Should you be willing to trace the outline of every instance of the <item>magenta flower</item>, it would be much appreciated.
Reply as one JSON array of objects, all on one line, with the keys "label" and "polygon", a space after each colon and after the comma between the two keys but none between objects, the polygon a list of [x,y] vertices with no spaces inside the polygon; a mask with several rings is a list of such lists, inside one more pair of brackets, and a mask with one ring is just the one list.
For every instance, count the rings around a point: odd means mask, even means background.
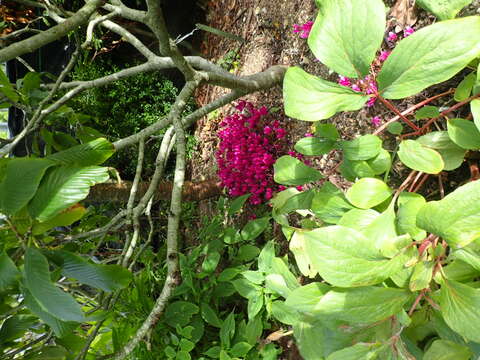
[{"label": "magenta flower", "polygon": [[293,31],[295,33],[300,33],[300,38],[305,39],[307,39],[308,38],[313,25],[313,21],[307,21],[306,23],[302,25],[294,24],[293,27],[294,28]]},{"label": "magenta flower", "polygon": [[355,92],[359,92],[361,91],[360,87],[356,84],[354,84],[351,86],[352,90],[354,90]]},{"label": "magenta flower", "polygon": [[314,135],[312,133],[308,132],[306,133],[305,133],[304,137],[314,137]]},{"label": "magenta flower", "polygon": [[410,26],[406,26],[403,32],[404,32],[404,37],[407,37],[414,33],[415,30],[411,27]]},{"label": "magenta flower", "polygon": [[393,32],[389,32],[388,35],[387,40],[391,42],[393,42],[397,40],[398,38],[397,34]]},{"label": "magenta flower", "polygon": [[381,51],[380,55],[379,56],[379,60],[382,62],[386,61],[389,56],[392,53],[389,51]]},{"label": "magenta flower", "polygon": [[340,85],[349,87],[351,84],[350,79],[346,77],[339,75],[338,84]]},{"label": "magenta flower", "polygon": [[371,120],[372,125],[376,127],[380,126],[382,122],[381,118],[378,116],[374,116]]},{"label": "magenta flower", "polygon": [[375,103],[377,99],[374,95],[373,97],[370,97],[366,104],[367,107],[372,107]]}]

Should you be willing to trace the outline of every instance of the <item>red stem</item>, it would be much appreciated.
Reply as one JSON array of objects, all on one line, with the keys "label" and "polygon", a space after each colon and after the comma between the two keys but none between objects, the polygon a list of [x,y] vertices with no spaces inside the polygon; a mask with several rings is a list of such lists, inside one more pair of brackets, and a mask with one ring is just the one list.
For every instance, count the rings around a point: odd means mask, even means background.
[{"label": "red stem", "polygon": [[397,115],[407,124],[413,129],[416,131],[420,130],[419,129],[416,125],[404,116],[395,106],[378,94],[377,93],[377,97],[383,104]]}]

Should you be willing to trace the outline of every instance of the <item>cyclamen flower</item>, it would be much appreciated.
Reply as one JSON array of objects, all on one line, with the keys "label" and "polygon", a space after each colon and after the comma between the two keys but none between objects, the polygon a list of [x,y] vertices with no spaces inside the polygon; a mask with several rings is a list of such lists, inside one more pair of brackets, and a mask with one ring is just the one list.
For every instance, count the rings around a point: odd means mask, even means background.
[{"label": "cyclamen flower", "polygon": [[404,37],[407,37],[414,33],[415,30],[411,27],[410,26],[406,26],[403,32],[404,32]]},{"label": "cyclamen flower", "polygon": [[306,23],[302,25],[294,24],[293,27],[294,28],[293,32],[296,33],[300,33],[299,37],[304,39],[308,38],[313,25],[313,21],[307,21]]},{"label": "cyclamen flower", "polygon": [[389,56],[392,53],[389,51],[381,51],[380,55],[379,56],[379,60],[382,62],[386,61]]},{"label": "cyclamen flower", "polygon": [[380,126],[382,122],[381,118],[378,116],[374,116],[371,120],[372,125],[376,127]]}]

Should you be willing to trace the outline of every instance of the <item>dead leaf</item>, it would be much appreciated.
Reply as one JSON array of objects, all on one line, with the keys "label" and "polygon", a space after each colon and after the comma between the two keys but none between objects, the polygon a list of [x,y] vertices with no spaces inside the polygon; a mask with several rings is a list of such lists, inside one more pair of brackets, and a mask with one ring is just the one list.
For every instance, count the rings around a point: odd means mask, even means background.
[{"label": "dead leaf", "polygon": [[403,30],[407,26],[412,26],[416,23],[417,19],[415,12],[415,0],[398,0],[395,4],[391,9],[390,13],[390,17],[392,18],[393,22],[396,26],[395,28],[395,32],[399,32]]},{"label": "dead leaf", "polygon": [[280,329],[268,335],[265,340],[262,341],[263,344],[269,344],[269,343],[277,341],[286,336],[292,335],[293,333],[293,331],[284,331]]}]

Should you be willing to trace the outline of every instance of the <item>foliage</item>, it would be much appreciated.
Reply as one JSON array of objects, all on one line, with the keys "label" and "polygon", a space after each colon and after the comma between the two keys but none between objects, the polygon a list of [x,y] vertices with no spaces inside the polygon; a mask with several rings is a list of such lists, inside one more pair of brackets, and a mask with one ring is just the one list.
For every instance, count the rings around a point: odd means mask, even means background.
[{"label": "foliage", "polygon": [[[131,135],[152,124],[168,113],[174,101],[178,91],[172,82],[159,72],[153,73],[142,73],[124,80],[120,80],[101,88],[95,88],[85,91],[72,101],[71,106],[75,111],[90,116],[90,119],[83,124],[92,127],[112,141]],[[73,80],[86,80],[106,76],[121,69],[110,60],[105,60],[98,58],[92,62],[85,61],[77,66],[71,75]],[[108,163],[119,170],[124,177],[133,179],[136,159],[135,152],[129,151],[121,151]],[[152,143],[145,150],[146,176],[151,175],[160,143]],[[188,148],[190,155],[195,148],[195,140],[193,136],[188,136]],[[194,103],[189,103],[185,112],[188,113],[194,110]]]}]

